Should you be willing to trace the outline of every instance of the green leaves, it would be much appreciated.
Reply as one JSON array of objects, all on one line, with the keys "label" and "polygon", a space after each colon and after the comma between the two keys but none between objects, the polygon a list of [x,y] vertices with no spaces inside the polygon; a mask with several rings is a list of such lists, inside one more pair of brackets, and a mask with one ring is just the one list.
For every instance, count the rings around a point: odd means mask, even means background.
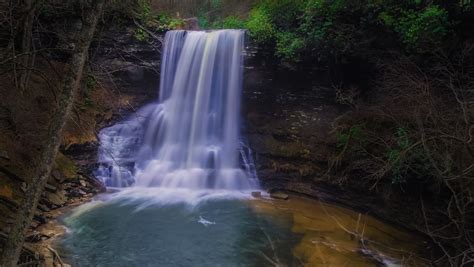
[{"label": "green leaves", "polygon": [[149,1],[147,0],[139,0],[137,5],[136,10],[137,17],[140,21],[141,22],[146,25],[152,18],[151,6]]},{"label": "green leaves", "polygon": [[360,125],[353,125],[349,130],[338,135],[337,140],[337,147],[339,148],[343,148],[347,146],[350,141],[351,140],[358,141],[362,141],[363,133],[362,126]]},{"label": "green leaves", "polygon": [[269,42],[274,39],[276,31],[275,26],[272,22],[272,19],[267,11],[260,7],[252,10],[250,13],[248,21],[245,23],[245,27],[250,31],[251,36],[256,42],[264,44]]},{"label": "green leaves", "polygon": [[212,24],[212,28],[231,29],[244,29],[245,27],[245,21],[235,16],[229,16],[227,17],[221,21],[217,21]]},{"label": "green leaves", "polygon": [[134,38],[139,41],[142,42],[146,40],[149,36],[147,32],[140,28],[137,28],[134,33]]},{"label": "green leaves", "polygon": [[296,34],[291,32],[279,32],[276,36],[277,40],[276,45],[276,55],[284,60],[289,61],[297,62],[300,58],[300,54],[304,48],[305,40]]},{"label": "green leaves", "polygon": [[[430,5],[421,10],[411,9],[392,9],[387,12],[381,12],[379,17],[387,27],[393,30],[399,34],[402,41],[408,49],[417,52],[426,52],[440,46],[448,34],[452,25],[449,18],[448,12],[444,9],[436,5]],[[418,6],[422,2],[417,1],[416,0]]]},{"label": "green leaves", "polygon": [[437,6],[431,6],[420,12],[411,11],[405,12],[405,16],[401,19],[400,23],[396,26],[396,30],[402,35],[403,41],[407,44],[409,48],[416,49],[422,49],[423,43],[431,48],[439,44],[448,31],[449,25],[447,12],[443,9]]},{"label": "green leaves", "polygon": [[[387,1],[377,0],[354,1],[344,0],[327,1],[323,0],[261,0],[253,10],[244,26],[249,30],[252,37],[257,43],[273,46],[275,52],[275,56],[285,61],[299,62],[304,59],[311,60],[329,60],[342,61],[344,57],[351,57],[355,54],[365,54],[371,48],[371,44],[377,40],[387,40],[387,37],[395,40],[400,40],[399,46],[404,46],[409,53],[423,53],[441,46],[451,32],[452,23],[446,10],[441,7],[418,0]],[[381,36],[388,33],[393,36]]]}]

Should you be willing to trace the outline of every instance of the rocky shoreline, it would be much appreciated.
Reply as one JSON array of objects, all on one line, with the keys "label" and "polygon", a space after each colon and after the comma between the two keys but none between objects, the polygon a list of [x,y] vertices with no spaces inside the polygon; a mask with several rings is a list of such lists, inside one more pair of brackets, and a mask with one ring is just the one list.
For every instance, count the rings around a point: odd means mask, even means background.
[{"label": "rocky shoreline", "polygon": [[[66,233],[66,229],[60,221],[60,217],[69,211],[73,208],[90,201],[97,194],[105,191],[105,187],[98,181],[91,177],[80,175],[74,178],[67,178],[62,176],[58,170],[55,170],[52,176],[54,180],[49,182],[46,187],[46,191],[40,202],[32,223],[28,231],[24,247],[35,254],[38,260],[43,261],[45,266],[69,266],[62,261],[60,256],[54,248],[56,241]],[[28,255],[28,250],[23,253]]]}]

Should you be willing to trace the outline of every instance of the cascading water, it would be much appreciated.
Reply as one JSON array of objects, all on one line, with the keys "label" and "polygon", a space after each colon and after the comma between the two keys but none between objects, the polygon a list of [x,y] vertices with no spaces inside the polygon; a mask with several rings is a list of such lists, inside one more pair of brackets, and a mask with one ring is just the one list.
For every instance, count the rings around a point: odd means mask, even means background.
[{"label": "cascading water", "polygon": [[175,188],[244,190],[257,188],[257,181],[249,148],[242,145],[239,135],[239,122],[244,42],[244,32],[240,30],[222,30],[209,32],[189,31],[171,31],[166,34],[162,62],[159,102],[144,107],[125,121],[103,130],[99,135],[101,145],[99,155],[100,166],[96,173],[109,187],[125,187],[133,185],[137,187],[156,187]]}]

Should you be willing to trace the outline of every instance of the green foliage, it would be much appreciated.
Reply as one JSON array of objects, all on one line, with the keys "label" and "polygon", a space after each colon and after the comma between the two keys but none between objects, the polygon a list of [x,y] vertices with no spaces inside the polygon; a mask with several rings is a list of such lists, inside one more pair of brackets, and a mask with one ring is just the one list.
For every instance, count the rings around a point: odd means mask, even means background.
[{"label": "green foliage", "polygon": [[408,169],[406,163],[405,165],[407,149],[410,147],[411,143],[407,136],[407,132],[405,128],[399,127],[401,128],[397,128],[395,135],[396,145],[387,152],[387,160],[391,166],[392,170],[392,184],[401,184],[406,182],[406,178]]},{"label": "green foliage", "polygon": [[179,18],[172,18],[165,26],[169,29],[176,29],[182,27],[184,24],[184,20]]},{"label": "green foliage", "polygon": [[146,40],[149,36],[149,34],[147,32],[140,28],[137,28],[134,33],[134,38],[139,41],[142,42]]},{"label": "green foliage", "polygon": [[245,22],[241,19],[235,16],[231,16],[227,17],[221,21],[217,21],[213,23],[212,28],[229,29],[244,29],[245,27]]},{"label": "green foliage", "polygon": [[[386,154],[387,161],[391,167],[391,180],[392,184],[402,184],[407,182],[407,178],[414,178],[412,177],[423,178],[419,176],[430,174],[430,164],[424,150],[419,145],[415,145],[410,139],[408,129],[399,126],[394,134],[395,142],[389,149]],[[448,160],[446,163],[449,164]]]},{"label": "green foliage", "polygon": [[222,5],[222,0],[209,0],[210,2],[210,6],[211,10],[215,10],[220,8]]},{"label": "green foliage", "polygon": [[338,135],[337,140],[337,147],[339,148],[343,148],[347,146],[351,140],[355,140],[358,141],[362,139],[363,133],[362,126],[360,125],[353,125],[349,130]]},{"label": "green foliage", "polygon": [[440,6],[419,0],[384,1],[378,0],[353,1],[349,0],[335,0],[331,1],[321,0],[260,0],[251,12],[245,26],[250,32],[251,37],[258,43],[273,47],[277,57],[287,61],[299,62],[304,59],[311,60],[326,60],[339,61],[346,57],[368,53],[376,40],[386,41],[387,37],[396,40],[400,40],[400,45],[413,52],[425,52],[442,45],[450,33],[452,22],[447,11]]},{"label": "green foliage", "polygon": [[200,27],[204,29],[208,29],[209,28],[211,24],[208,17],[207,12],[202,8],[200,8],[197,13],[198,23]]},{"label": "green foliage", "polygon": [[298,26],[299,20],[299,16],[301,15],[301,11],[305,1],[301,0],[261,0],[257,8],[265,12],[269,16],[272,23],[275,27],[281,31],[293,30]]},{"label": "green foliage", "polygon": [[472,2],[473,4],[472,0],[459,0],[459,5],[461,9],[467,11],[465,10],[470,10],[472,7]]},{"label": "green foliage", "polygon": [[136,16],[136,18],[140,20],[140,22],[141,22],[146,25],[153,19],[153,16],[150,3],[149,0],[138,0],[137,6],[135,10]]},{"label": "green foliage", "polygon": [[245,24],[245,26],[250,32],[250,36],[257,42],[263,44],[267,44],[273,40],[276,32],[275,27],[273,23],[269,13],[263,8],[259,7],[252,10],[250,13],[248,20]]},{"label": "green foliage", "polygon": [[[183,19],[173,17],[168,14],[158,14],[155,12],[153,12],[150,2],[150,0],[137,0],[134,10],[134,19],[137,19],[142,26],[160,31],[172,30],[174,29],[181,28],[184,24]],[[134,38],[139,41],[143,41],[149,38],[149,34],[143,29],[137,28],[134,34]]]},{"label": "green foliage", "polygon": [[184,24],[184,20],[180,18],[176,18],[171,16],[167,14],[160,14],[155,17],[156,26],[155,27],[159,29],[157,30],[164,31],[171,30],[179,28],[183,26]]},{"label": "green foliage", "polygon": [[296,62],[300,60],[300,55],[304,48],[305,42],[303,38],[294,33],[290,32],[280,32],[276,34],[276,55],[286,61],[292,61]]},{"label": "green foliage", "polygon": [[409,10],[404,10],[400,12],[400,14],[389,15],[388,13],[382,13],[380,17],[385,24],[393,29],[400,34],[402,41],[406,44],[407,48],[417,50],[423,50],[432,49],[441,44],[450,30],[451,25],[447,11],[435,5],[427,7],[421,11]]}]

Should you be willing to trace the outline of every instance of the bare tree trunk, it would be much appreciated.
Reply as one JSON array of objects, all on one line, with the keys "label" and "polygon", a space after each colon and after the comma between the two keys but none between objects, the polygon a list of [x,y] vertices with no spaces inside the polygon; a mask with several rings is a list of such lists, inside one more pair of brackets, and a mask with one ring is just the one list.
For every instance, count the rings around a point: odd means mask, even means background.
[{"label": "bare tree trunk", "polygon": [[21,51],[24,55],[22,57],[20,61],[21,66],[19,67],[23,70],[20,71],[20,86],[22,90],[25,90],[28,86],[29,77],[31,73],[31,69],[34,65],[35,55],[33,54],[29,54],[33,48],[33,35],[33,27],[35,15],[35,11],[37,2],[32,0],[25,0],[23,10],[25,14],[23,19],[21,43]]},{"label": "bare tree trunk", "polygon": [[35,174],[28,185],[25,193],[25,197],[18,211],[16,220],[10,232],[1,255],[0,256],[0,266],[7,267],[11,267],[16,266],[22,247],[25,238],[25,234],[31,222],[39,200],[51,171],[51,167],[60,145],[62,129],[73,105],[76,93],[78,90],[88,52],[89,47],[95,31],[98,20],[102,13],[102,11],[106,0],[92,0],[83,13],[82,23],[82,27],[77,34],[77,38],[75,42],[75,49],[69,61],[67,72],[64,77],[62,91],[58,98],[58,107],[52,118],[48,131],[49,142],[43,147],[38,163],[35,168]]}]

